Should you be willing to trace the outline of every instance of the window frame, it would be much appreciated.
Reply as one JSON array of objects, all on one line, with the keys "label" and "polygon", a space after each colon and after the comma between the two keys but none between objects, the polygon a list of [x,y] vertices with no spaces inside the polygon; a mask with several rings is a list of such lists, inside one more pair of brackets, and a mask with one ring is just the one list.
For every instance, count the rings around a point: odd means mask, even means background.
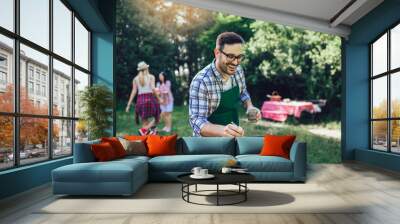
[{"label": "window frame", "polygon": [[[369,84],[369,150],[384,152],[394,154],[400,154],[400,152],[393,152],[392,149],[392,125],[391,125],[393,121],[400,121],[400,117],[392,117],[392,111],[391,86],[391,82],[392,76],[400,72],[400,67],[391,69],[391,30],[397,26],[400,25],[400,21],[393,24],[383,32],[380,34],[368,44],[369,50],[369,76],[368,80]],[[386,77],[387,95],[387,102],[386,109],[387,111],[386,118],[373,118],[373,81],[377,79],[382,77]],[[387,36],[387,63],[386,72],[374,75],[373,72],[373,44],[386,34]],[[387,126],[386,151],[381,150],[374,148],[373,139],[373,121],[387,121]]]},{"label": "window frame", "polygon": [[[53,58],[71,67],[71,92],[73,95],[71,104],[74,105],[76,92],[73,85],[75,78],[75,69],[89,75],[89,81],[88,85],[92,86],[92,56],[91,58],[92,45],[91,40],[93,31],[89,27],[79,15],[65,0],[59,0],[71,13],[70,24],[71,22],[71,58],[67,59],[53,51],[53,34],[54,30],[53,26],[54,22],[53,11],[53,0],[48,0],[49,4],[49,48],[47,49],[27,39],[20,35],[20,0],[13,0],[14,19],[14,30],[12,31],[0,26],[0,34],[13,40],[13,48],[12,73],[14,81],[14,108],[13,112],[0,112],[0,116],[11,116],[13,119],[13,144],[14,164],[10,167],[0,168],[0,172],[17,168],[45,162],[50,160],[63,158],[73,156],[75,137],[75,130],[76,122],[80,118],[75,116],[75,109],[73,106],[70,116],[53,116]],[[20,133],[20,118],[43,118],[47,119],[48,125],[48,131],[47,142],[52,143],[53,141],[52,135],[53,131],[53,121],[62,120],[71,121],[71,153],[67,155],[53,157],[53,144],[47,146],[48,153],[47,157],[40,161],[31,163],[21,164],[20,157],[19,143]],[[48,106],[49,110],[46,115],[20,113],[20,107],[20,63],[21,65],[20,47],[21,43],[22,44],[48,56],[49,61],[48,66],[48,72],[47,77],[48,81],[45,88],[45,93],[48,97]],[[81,23],[88,32],[88,53],[89,61],[88,70],[75,63],[75,28],[74,21],[75,17]],[[33,79],[31,79],[28,70],[31,67],[27,67],[26,81],[33,81],[35,87],[38,82],[42,88],[41,71],[39,74],[39,79],[36,83],[36,67],[33,71]],[[43,97],[41,93],[39,96]]]}]

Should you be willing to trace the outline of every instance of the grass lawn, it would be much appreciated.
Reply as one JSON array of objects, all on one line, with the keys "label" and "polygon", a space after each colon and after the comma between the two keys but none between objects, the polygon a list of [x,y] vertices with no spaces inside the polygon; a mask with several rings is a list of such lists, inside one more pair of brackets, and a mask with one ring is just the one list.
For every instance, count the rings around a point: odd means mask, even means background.
[{"label": "grass lawn", "polygon": [[[321,124],[305,125],[288,123],[283,125],[278,123],[272,122],[262,121],[255,124],[246,121],[246,118],[243,111],[241,111],[240,116],[241,116],[240,125],[244,128],[246,136],[262,136],[267,133],[272,134],[284,135],[288,134],[295,135],[298,141],[303,141],[307,143],[308,163],[341,163],[340,140],[338,139],[320,136],[312,133],[307,130],[309,126],[312,127],[320,127],[334,129],[340,128],[340,123],[330,124],[323,123]],[[173,127],[172,132],[176,133],[180,136],[192,136],[192,130],[188,122],[188,110],[187,106],[175,106],[173,114]],[[138,129],[140,125],[135,124],[133,108],[131,108],[131,112],[127,113],[120,107],[117,111],[117,136],[121,136],[127,134],[138,134]],[[158,128],[160,131],[163,127],[163,123],[159,123]],[[166,133],[160,132],[161,136]]]}]

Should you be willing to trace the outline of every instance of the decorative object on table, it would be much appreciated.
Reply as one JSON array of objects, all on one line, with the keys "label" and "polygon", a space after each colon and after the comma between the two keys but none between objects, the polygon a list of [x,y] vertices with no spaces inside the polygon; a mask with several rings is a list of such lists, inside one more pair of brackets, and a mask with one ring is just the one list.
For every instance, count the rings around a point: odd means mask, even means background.
[{"label": "decorative object on table", "polygon": [[196,167],[192,168],[191,172],[195,175],[200,175],[200,170],[201,172],[202,167]]},{"label": "decorative object on table", "polygon": [[79,107],[82,108],[81,117],[87,125],[89,137],[89,139],[97,139],[106,136],[110,136],[109,130],[111,129],[112,125],[113,101],[112,97],[113,97],[112,93],[109,88],[103,85],[99,84],[94,84],[94,85],[86,87],[83,91],[79,92]]},{"label": "decorative object on table", "polygon": [[227,160],[225,165],[224,166],[224,167],[235,168],[239,168],[237,161],[238,160],[232,159],[228,159],[230,160]]},{"label": "decorative object on table", "polygon": [[232,168],[228,167],[222,167],[221,172],[224,173],[230,173],[232,170]]},{"label": "decorative object on table", "polygon": [[221,173],[225,174],[234,172],[237,173],[248,173],[248,169],[244,168],[236,168],[226,167],[222,167],[221,172]]},{"label": "decorative object on table", "polygon": [[192,174],[190,176],[191,178],[196,179],[209,179],[214,178],[214,175],[208,173],[208,169],[204,169],[201,167],[195,167],[191,170]]},{"label": "decorative object on table", "polygon": [[271,95],[267,94],[269,95],[266,96],[270,98],[270,101],[281,101],[282,97],[279,95],[278,91],[273,91]]}]

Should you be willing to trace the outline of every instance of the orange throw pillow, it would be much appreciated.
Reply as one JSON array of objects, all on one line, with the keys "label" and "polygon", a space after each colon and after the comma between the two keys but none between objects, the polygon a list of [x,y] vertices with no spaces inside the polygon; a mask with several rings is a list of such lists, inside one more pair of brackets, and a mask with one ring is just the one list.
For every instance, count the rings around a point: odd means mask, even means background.
[{"label": "orange throw pillow", "polygon": [[175,155],[176,153],[176,147],[177,135],[167,136],[149,135],[147,138],[146,142],[148,147],[148,156],[155,157],[153,156],[170,155]]},{"label": "orange throw pillow", "polygon": [[110,143],[112,147],[114,150],[115,154],[117,157],[118,158],[125,157],[126,155],[126,151],[121,143],[118,138],[114,137],[103,137],[102,139],[101,137],[101,142],[106,142]]},{"label": "orange throw pillow", "polygon": [[296,136],[283,136],[265,135],[264,138],[264,143],[260,155],[265,156],[278,156],[290,159],[290,150],[292,145],[295,140]]},{"label": "orange throw pillow", "polygon": [[141,140],[141,141],[145,142],[148,136],[142,136],[130,135],[126,135],[125,134],[124,139],[131,141]]},{"label": "orange throw pillow", "polygon": [[99,162],[105,161],[109,161],[117,158],[117,157],[113,148],[111,144],[107,142],[103,142],[98,144],[93,144],[91,145],[91,149],[97,161],[101,161]]}]

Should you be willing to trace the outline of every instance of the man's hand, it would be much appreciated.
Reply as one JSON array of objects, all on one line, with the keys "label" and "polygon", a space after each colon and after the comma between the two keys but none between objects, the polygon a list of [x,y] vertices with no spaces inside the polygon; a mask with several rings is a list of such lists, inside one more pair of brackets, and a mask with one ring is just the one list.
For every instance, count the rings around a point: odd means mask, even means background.
[{"label": "man's hand", "polygon": [[259,121],[262,117],[261,112],[259,109],[253,106],[249,106],[251,107],[247,108],[246,114],[248,115],[249,120],[254,120],[254,112],[255,114],[255,122]]},{"label": "man's hand", "polygon": [[244,129],[241,127],[233,124],[229,124],[224,127],[224,135],[228,137],[240,137],[244,135]]},{"label": "man's hand", "polygon": [[130,105],[128,104],[125,110],[128,114],[129,113]]}]

